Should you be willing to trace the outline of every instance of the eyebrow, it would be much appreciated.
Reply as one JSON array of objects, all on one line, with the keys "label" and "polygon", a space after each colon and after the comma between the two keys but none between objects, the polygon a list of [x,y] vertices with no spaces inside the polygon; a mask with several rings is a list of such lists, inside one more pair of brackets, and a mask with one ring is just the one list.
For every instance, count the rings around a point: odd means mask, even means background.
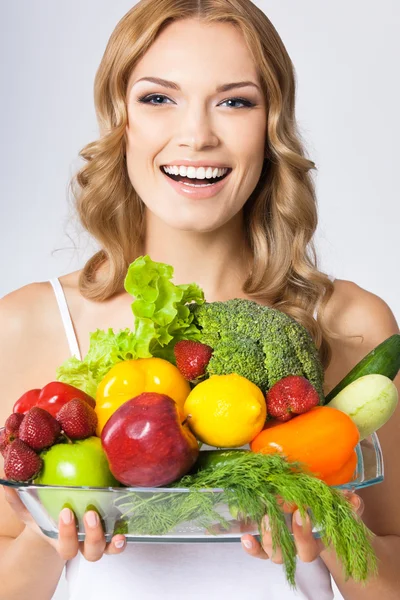
[{"label": "eyebrow", "polygon": [[[172,89],[180,91],[180,87],[177,83],[170,81],[157,77],[143,77],[136,81],[133,85],[141,81],[148,81],[155,84]],[[258,85],[251,81],[243,81],[239,82],[228,83],[217,86],[216,91],[218,93],[228,91],[235,88],[239,88],[243,87],[250,86],[254,87],[261,91]]]}]

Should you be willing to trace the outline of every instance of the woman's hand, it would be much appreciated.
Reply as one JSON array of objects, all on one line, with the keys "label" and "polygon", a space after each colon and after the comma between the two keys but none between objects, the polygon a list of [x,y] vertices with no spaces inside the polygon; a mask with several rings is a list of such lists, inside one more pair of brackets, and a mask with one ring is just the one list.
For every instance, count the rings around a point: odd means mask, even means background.
[{"label": "woman's hand", "polygon": [[[304,562],[313,562],[320,554],[326,548],[321,540],[313,537],[311,523],[307,515],[305,523],[301,524],[301,517],[299,511],[295,509],[292,519],[292,528],[298,557]],[[271,559],[274,563],[283,564],[282,552],[279,546],[273,554],[272,545],[272,537],[269,531],[266,531],[262,536],[261,544],[252,535],[246,534],[241,537],[242,546],[247,553],[256,558],[265,559]],[[349,492],[344,492],[347,498],[353,507],[354,512],[360,517],[364,508],[362,499],[356,494]],[[268,518],[266,515],[265,528],[268,530]],[[282,509],[286,511],[289,509],[284,505]]]},{"label": "woman's hand", "polygon": [[[79,550],[88,561],[97,561],[105,554],[120,554],[126,547],[125,535],[118,534],[113,537],[110,543],[106,542],[103,530],[96,511],[89,511],[84,514],[85,530],[85,540],[79,543],[78,538],[74,514],[70,510],[65,508],[61,511],[58,524],[59,534],[58,539],[53,539],[45,535],[40,529],[20,499],[16,491],[9,488],[4,487],[5,495],[7,501],[22,522],[39,536],[53,546],[60,556],[65,560],[69,560],[76,556]],[[117,546],[122,543],[122,547]]]}]

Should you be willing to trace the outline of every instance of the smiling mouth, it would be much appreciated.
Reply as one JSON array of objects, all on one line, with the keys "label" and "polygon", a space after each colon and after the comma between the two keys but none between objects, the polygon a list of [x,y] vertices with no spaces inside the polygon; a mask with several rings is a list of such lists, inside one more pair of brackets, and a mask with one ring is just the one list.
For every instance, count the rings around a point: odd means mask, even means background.
[{"label": "smiling mouth", "polygon": [[230,167],[227,172],[223,175],[219,177],[207,178],[200,179],[198,178],[191,178],[178,175],[169,174],[165,172],[161,167],[160,169],[163,174],[167,176],[175,181],[185,183],[191,183],[195,185],[207,184],[210,185],[214,184],[224,179],[232,170]]}]

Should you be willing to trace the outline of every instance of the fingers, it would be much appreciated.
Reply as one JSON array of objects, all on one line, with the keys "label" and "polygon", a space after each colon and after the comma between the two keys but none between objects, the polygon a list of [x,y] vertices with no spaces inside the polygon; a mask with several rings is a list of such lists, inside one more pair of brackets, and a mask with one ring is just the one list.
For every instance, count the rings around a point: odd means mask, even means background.
[{"label": "fingers", "polygon": [[288,513],[292,513],[297,509],[297,505],[293,503],[287,502],[285,502],[281,496],[277,494],[277,502],[283,512]]},{"label": "fingers", "polygon": [[[292,530],[293,534],[298,556],[302,562],[311,562],[315,560],[325,548],[321,540],[313,537],[312,528],[312,522],[306,512],[303,519],[298,509],[293,512],[292,523]],[[275,563],[282,564],[283,560],[280,546],[273,551],[272,538],[268,517],[264,516],[263,525],[261,532],[261,543],[251,535],[247,534],[241,537],[242,546],[246,553],[254,557],[265,560],[269,558]],[[352,506],[354,511],[358,516],[362,515],[364,508],[364,502],[358,495],[351,491],[345,491],[344,494]],[[282,508],[287,512],[292,512],[296,505],[291,505],[284,503],[280,497],[278,501]]]},{"label": "fingers", "polygon": [[246,553],[253,557],[258,558],[265,560],[268,560],[269,558],[268,554],[264,550],[261,545],[257,540],[257,539],[250,535],[251,534],[247,534],[241,537],[242,546]]},{"label": "fingers", "polygon": [[79,547],[74,514],[69,508],[63,508],[59,516],[58,528],[59,530],[57,550],[61,557],[65,560],[70,560],[78,554]]},{"label": "fingers", "polygon": [[[79,550],[88,561],[97,561],[105,554],[113,555],[122,553],[126,546],[126,537],[122,534],[118,534],[113,537],[110,543],[106,543],[104,533],[96,511],[88,511],[85,515],[84,519],[85,527],[85,538],[84,542],[78,542],[75,514],[68,508],[64,508],[60,513],[58,525],[59,533],[58,540],[50,540],[56,548],[60,556],[65,560],[69,560],[76,556]],[[33,522],[33,518],[20,499],[17,492],[11,488],[3,486],[5,498],[9,504],[24,523]]]},{"label": "fingers", "polygon": [[324,546],[320,540],[314,538],[312,531],[312,525],[309,517],[306,512],[303,519],[298,509],[293,513],[292,524],[292,529],[298,557],[304,562],[312,562],[318,557]]},{"label": "fingers", "polygon": [[106,542],[104,534],[98,514],[94,511],[89,511],[84,514],[85,534],[85,539],[83,545],[83,550],[82,552],[85,558],[89,561],[96,561],[100,559],[104,552],[106,546]]},{"label": "fingers", "polygon": [[85,538],[84,542],[79,542],[77,534],[75,517],[70,509],[65,508],[60,512],[59,527],[58,552],[65,560],[69,560],[76,556],[80,549],[85,559],[91,562],[97,561],[105,554],[120,554],[126,548],[126,540],[124,535],[120,534],[113,537],[111,543],[107,544],[105,538],[103,529],[98,514],[94,511],[87,511],[84,516]]},{"label": "fingers", "polygon": [[251,536],[249,535],[242,536],[241,540],[242,542],[242,546],[247,553],[256,558],[266,559],[270,559],[277,564],[283,564],[283,559],[280,546],[273,550],[272,537],[270,529],[268,516],[264,516],[263,522],[260,534],[261,536],[261,543]]},{"label": "fingers", "polygon": [[357,514],[360,518],[364,511],[364,503],[363,499],[354,492],[351,490],[343,490],[342,493],[351,505],[353,509],[353,511]]},{"label": "fingers", "polygon": [[124,535],[118,535],[114,536],[109,544],[107,544],[106,548],[104,553],[109,555],[118,554],[119,554],[124,551],[124,550],[126,546],[126,540]]},{"label": "fingers", "polygon": [[269,519],[267,515],[264,515],[261,531],[261,544],[264,550],[269,557],[274,563],[279,564],[283,564],[283,559],[281,549],[280,547],[273,549],[272,536],[271,532]]},{"label": "fingers", "polygon": [[352,505],[354,511],[360,518],[363,513],[364,511],[364,502],[361,497],[354,493],[351,493],[348,499]]},{"label": "fingers", "polygon": [[[315,539],[312,533],[312,524],[307,514],[304,523],[298,510],[296,510],[293,515],[292,529],[297,552],[300,559],[304,562],[311,562],[317,558],[324,547],[322,543],[319,539]],[[256,558],[266,559],[270,558],[272,562],[279,564],[283,564],[283,555],[280,547],[273,549],[272,537],[269,525],[269,518],[265,516],[263,522],[263,526],[261,532],[261,545],[256,539],[249,535],[241,536],[242,546],[247,553]]]},{"label": "fingers", "polygon": [[[292,529],[298,556],[304,562],[311,562],[316,559],[325,548],[325,547],[321,540],[314,537],[312,533],[312,524],[307,513],[303,521],[299,511],[297,510],[293,513],[292,525]],[[352,506],[355,513],[360,517],[364,509],[364,501],[357,495],[350,491],[346,491],[344,494]]]}]

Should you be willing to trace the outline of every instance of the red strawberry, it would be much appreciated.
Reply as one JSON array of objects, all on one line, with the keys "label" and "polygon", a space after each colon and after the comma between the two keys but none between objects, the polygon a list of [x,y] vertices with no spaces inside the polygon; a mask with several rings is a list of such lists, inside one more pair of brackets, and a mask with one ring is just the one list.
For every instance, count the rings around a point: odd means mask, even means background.
[{"label": "red strawberry", "polygon": [[12,413],[7,419],[5,423],[5,430],[6,434],[14,437],[18,437],[19,428],[23,420],[25,415],[21,413]]},{"label": "red strawberry", "polygon": [[6,453],[10,443],[8,437],[4,428],[3,427],[0,431],[0,452],[4,458],[6,455]]},{"label": "red strawberry", "polygon": [[88,403],[79,399],[72,399],[60,409],[56,416],[56,418],[65,434],[71,439],[84,439],[95,434],[98,421],[98,418],[96,413]]},{"label": "red strawberry", "polygon": [[297,414],[303,414],[319,404],[320,400],[319,396],[316,390],[308,380],[301,376],[291,375],[281,379],[270,388],[266,395],[267,413],[270,417],[274,417],[281,422],[287,421]]},{"label": "red strawberry", "polygon": [[183,340],[176,343],[174,347],[174,352],[177,366],[182,375],[188,380],[194,380],[205,374],[205,369],[210,360],[213,350],[210,346],[197,341]]},{"label": "red strawberry", "polygon": [[43,460],[29,446],[19,439],[18,438],[10,443],[5,459],[4,466],[4,470],[6,477],[10,480],[18,482],[26,482],[35,478],[39,473],[43,465]]},{"label": "red strawberry", "polygon": [[5,456],[5,450],[14,439],[18,438],[18,434],[20,425],[24,418],[24,414],[18,413],[12,413],[7,419],[3,428],[0,433],[0,451],[3,456]]},{"label": "red strawberry", "polygon": [[19,430],[19,438],[34,450],[39,451],[53,445],[61,432],[61,428],[58,422],[50,413],[43,409],[36,406],[34,406],[26,413],[24,419],[21,424]]}]

